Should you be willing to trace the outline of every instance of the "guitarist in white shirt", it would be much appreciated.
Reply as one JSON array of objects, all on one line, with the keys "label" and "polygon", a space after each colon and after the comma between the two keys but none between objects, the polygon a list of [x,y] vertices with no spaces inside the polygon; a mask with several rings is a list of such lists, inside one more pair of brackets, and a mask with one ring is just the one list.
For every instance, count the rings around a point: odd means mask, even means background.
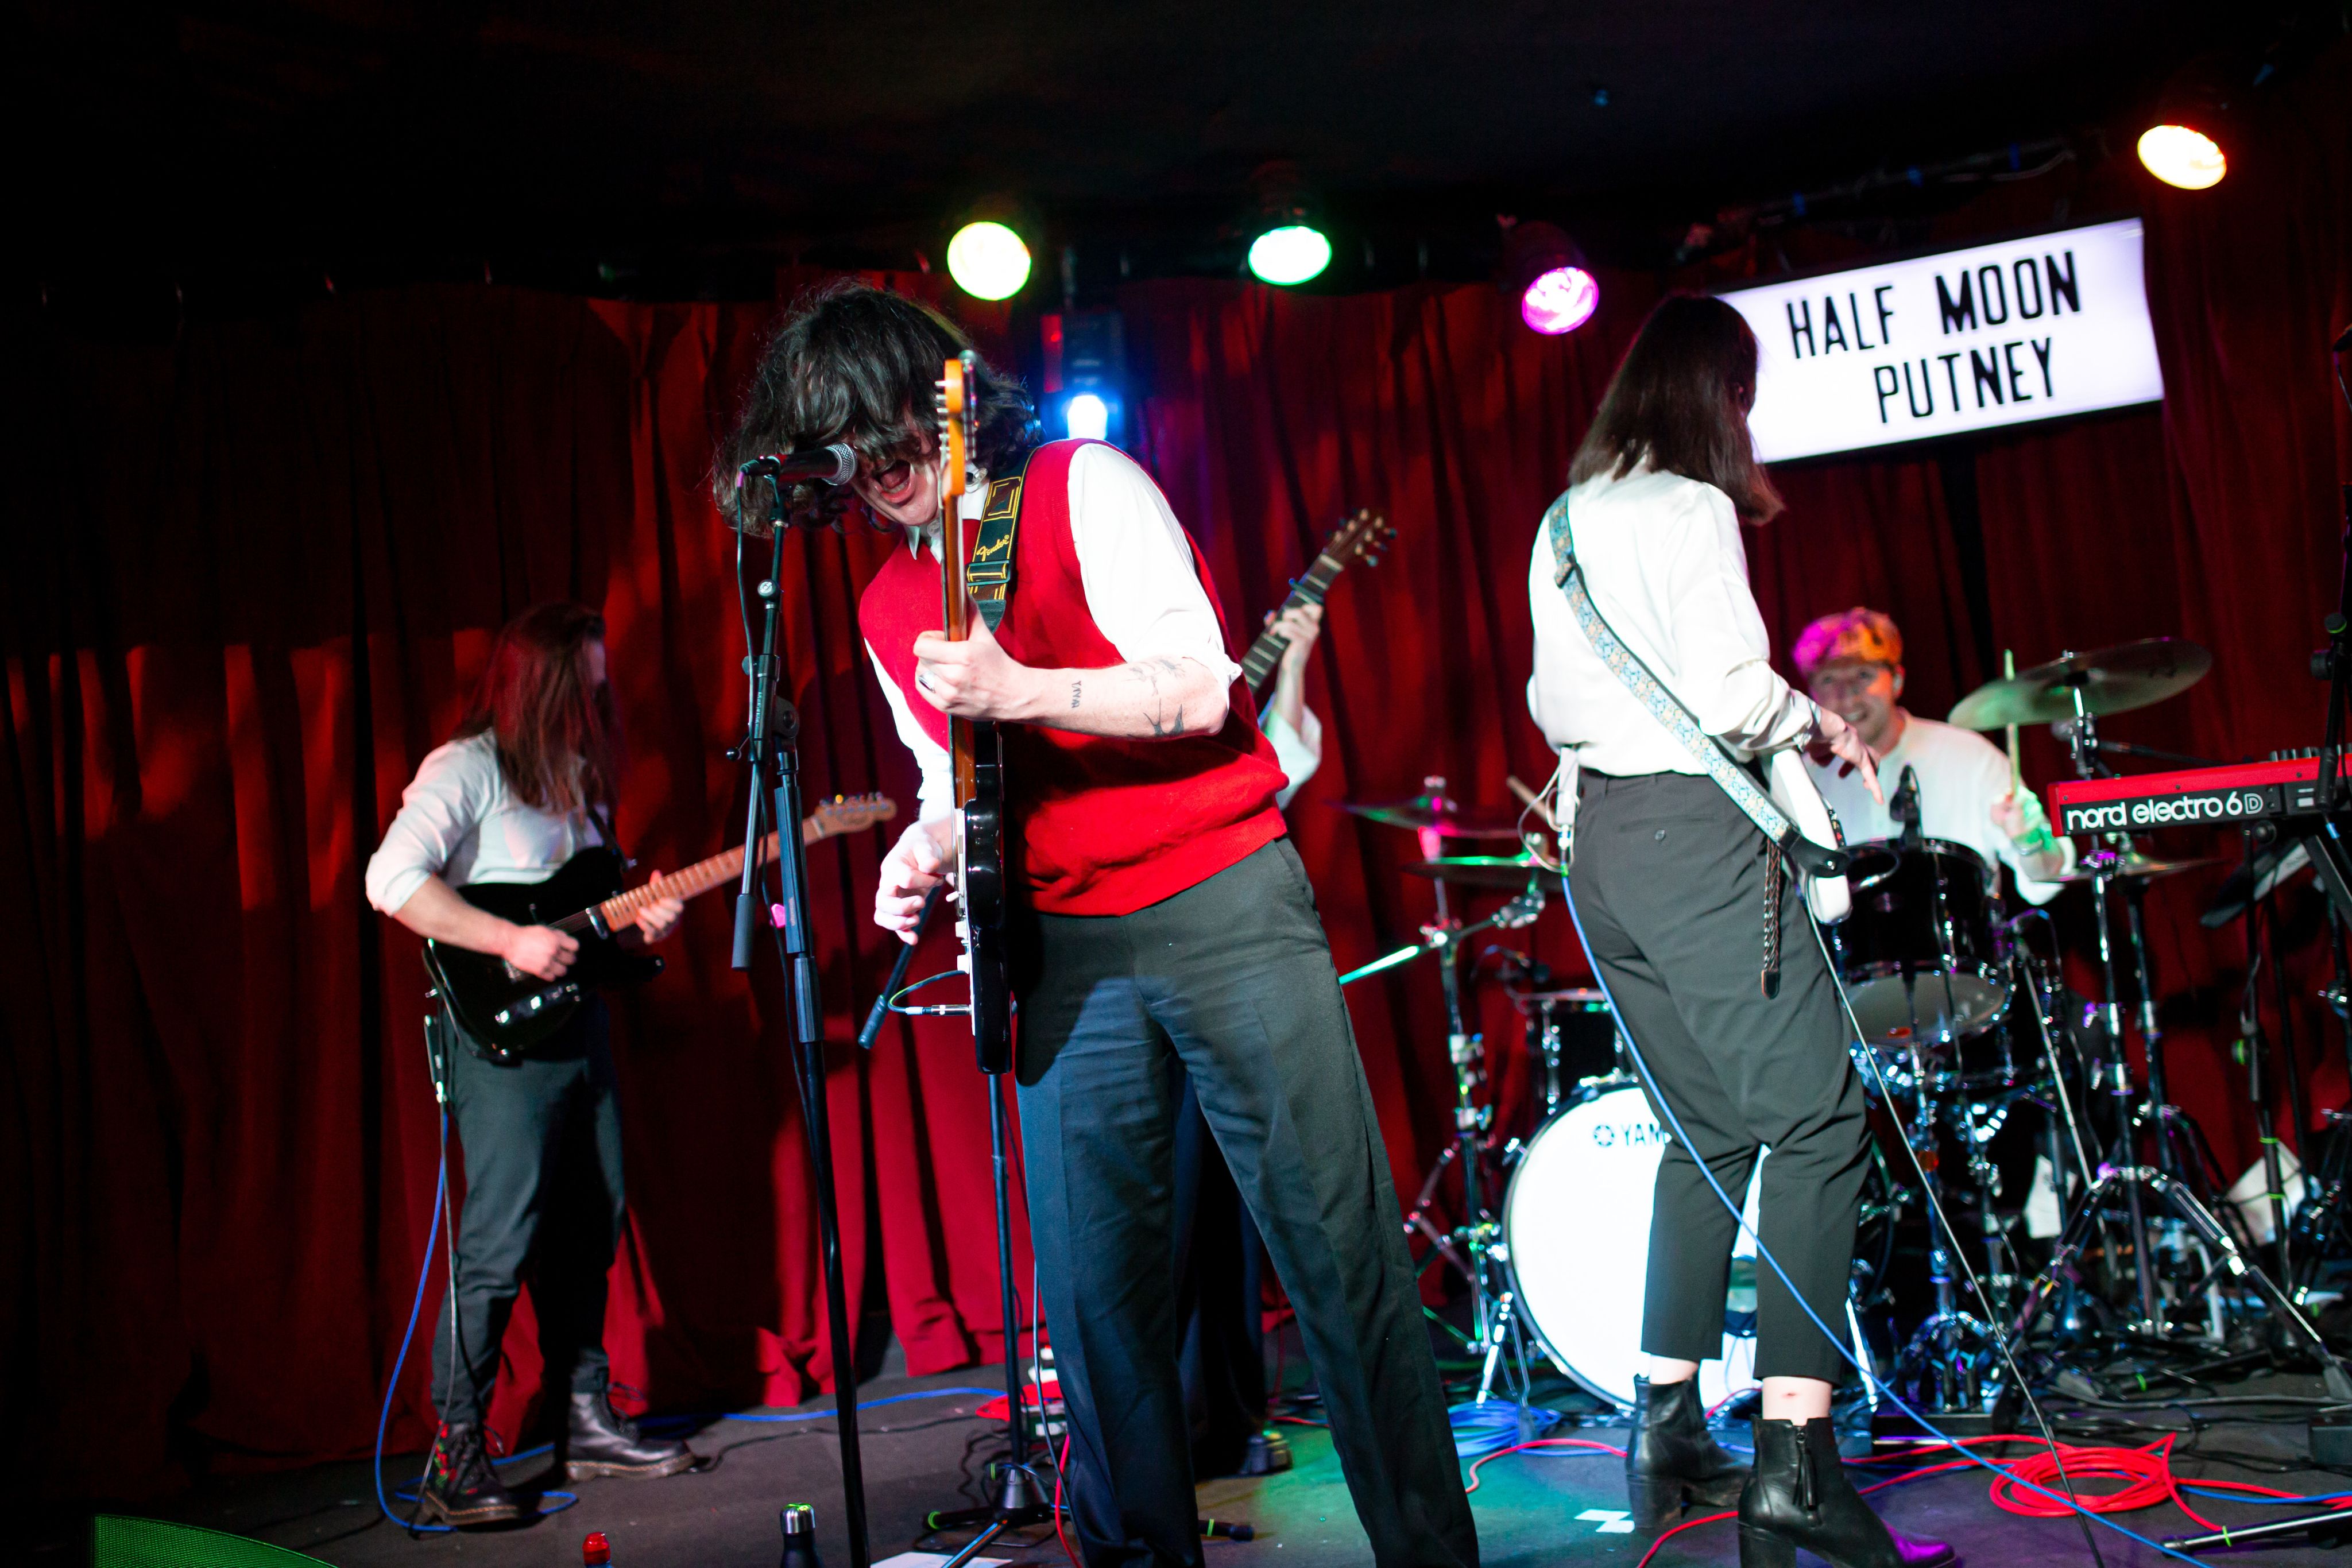
[{"label": "guitarist in white shirt", "polygon": [[[1777,930],[1763,930],[1768,878],[1781,863],[1750,819],[1588,638],[1560,585],[1549,528],[1536,536],[1528,582],[1536,643],[1529,706],[1563,761],[1559,818],[1573,818],[1569,888],[1580,935],[1643,1067],[1644,1090],[1671,1130],[1656,1178],[1642,1340],[1653,1370],[1639,1385],[1625,1473],[1638,1528],[1659,1529],[1691,1506],[1738,1508],[1743,1563],[1784,1568],[1801,1545],[1838,1568],[1929,1568],[1951,1560],[1949,1548],[1894,1536],[1846,1479],[1829,1416],[1833,1387],[1849,1371],[1839,1347],[1867,1142],[1865,1106],[1832,981],[1799,897],[1777,896]],[[1805,746],[1835,755],[1870,783],[1870,756],[1852,727],[1789,687],[1770,667],[1765,629],[1749,590],[1741,531],[1782,509],[1746,425],[1757,386],[1757,340],[1733,308],[1711,298],[1672,296],[1653,311],[1620,366],[1573,460],[1564,505],[1585,584],[1601,619],[1736,762]],[[1764,1145],[1760,1239],[1790,1278],[1759,1267],[1758,1371],[1763,1385],[1752,1473],[1713,1439],[1696,1393],[1699,1361],[1718,1355],[1737,1205]]]},{"label": "guitarist in white shirt", "polygon": [[[557,1444],[560,1469],[570,1476],[669,1476],[696,1459],[683,1443],[646,1437],[609,1404],[609,1362],[601,1342],[607,1280],[624,1218],[620,1130],[605,1005],[591,996],[562,1031],[528,1056],[502,1062],[478,1051],[452,1020],[436,1019],[441,1071],[466,1164],[467,1191],[453,1244],[452,1283],[434,1333],[434,1387],[440,1423],[419,1495],[420,1515],[460,1529],[513,1521],[527,1511],[490,1465],[482,1427],[509,1315],[524,1278],[531,1281],[551,1404],[558,1383],[568,1386],[567,1425]],[[621,749],[607,677],[604,618],[579,604],[553,602],[527,611],[500,630],[476,695],[455,738],[425,757],[364,876],[370,903],[421,936],[504,957],[515,968],[546,980],[562,977],[579,954],[576,938],[546,925],[520,925],[468,904],[456,890],[465,884],[543,881],[581,849],[606,841]],[[677,928],[683,904],[667,898],[652,901],[637,917],[642,939],[658,942]]]}]

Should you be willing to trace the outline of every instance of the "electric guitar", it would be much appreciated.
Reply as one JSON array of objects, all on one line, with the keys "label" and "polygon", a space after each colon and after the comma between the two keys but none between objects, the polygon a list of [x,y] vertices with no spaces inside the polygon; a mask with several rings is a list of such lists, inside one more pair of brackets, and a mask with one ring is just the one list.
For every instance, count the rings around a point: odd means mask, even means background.
[{"label": "electric guitar", "polygon": [[[954,777],[954,802],[962,816],[957,877],[961,934],[969,967],[971,1015],[980,1068],[984,1073],[1000,1074],[1013,1066],[1007,918],[1006,832],[1002,739],[996,724],[949,716],[950,744]],[[961,502],[969,483],[977,390],[974,357],[970,352],[945,361],[937,401],[939,450],[942,463],[940,485],[944,636],[950,641],[967,640],[975,605],[969,579],[971,546]]]},{"label": "electric guitar", "polygon": [[[640,983],[663,970],[661,957],[625,948],[618,940],[647,905],[660,898],[688,899],[741,876],[744,851],[740,845],[654,882],[623,893],[624,861],[607,845],[583,850],[543,881],[518,883],[480,882],[456,890],[470,904],[519,925],[547,925],[579,939],[579,950],[569,970],[551,982],[524,973],[503,958],[427,938],[423,957],[437,995],[484,1053],[504,1062],[525,1055],[561,1030],[591,988]],[[803,844],[862,830],[895,817],[896,803],[876,792],[822,803],[800,826]],[[761,864],[775,860],[780,844],[772,832],[761,843]]]},{"label": "electric guitar", "polygon": [[[1360,508],[1337,525],[1306,574],[1296,581],[1276,615],[1305,603],[1321,604],[1337,577],[1352,562],[1360,559],[1367,566],[1378,566],[1381,551],[1394,539],[1396,531],[1379,512]],[[1278,664],[1290,640],[1270,626],[1255,640],[1241,664],[1253,697],[1256,697]]]}]

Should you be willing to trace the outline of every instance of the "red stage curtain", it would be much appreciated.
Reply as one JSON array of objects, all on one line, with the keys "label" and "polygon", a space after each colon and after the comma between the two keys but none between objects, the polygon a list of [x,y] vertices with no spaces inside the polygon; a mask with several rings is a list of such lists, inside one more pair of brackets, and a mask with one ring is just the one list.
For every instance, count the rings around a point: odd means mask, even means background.
[{"label": "red stage curtain", "polygon": [[[6,1046],[0,1164],[0,1375],[16,1469],[54,1495],[124,1495],[173,1485],[194,1470],[365,1452],[431,1221],[435,1118],[419,1048],[415,944],[363,906],[359,873],[417,758],[444,735],[494,626],[533,600],[568,593],[604,608],[635,762],[621,827],[641,859],[667,866],[718,851],[735,828],[739,779],[720,757],[741,712],[730,549],[701,491],[709,450],[772,311],[761,307],[601,305],[469,287],[387,291],[128,348],[16,319],[0,395],[20,453],[4,581],[9,726],[0,790],[0,1040]],[[1139,450],[1196,532],[1238,616],[1270,608],[1343,508],[1383,507],[1401,536],[1387,562],[1340,582],[1309,697],[1331,726],[1326,768],[1292,812],[1343,967],[1412,937],[1432,895],[1396,873],[1415,846],[1326,802],[1411,792],[1433,773],[1475,804],[1505,807],[1504,773],[1538,780],[1548,760],[1525,711],[1527,551],[1607,372],[1658,285],[1612,276],[1599,324],[1561,342],[1531,336],[1491,288],[1432,286],[1336,300],[1223,284],[1154,283],[1126,290]],[[2337,480],[2352,471],[2352,432],[2326,379],[2325,329],[2347,317],[2347,59],[2268,98],[2228,183],[2200,197],[2115,183],[2145,203],[2168,405],[1990,441],[1976,461],[1992,636],[2024,657],[2168,629],[2213,645],[2218,674],[2186,701],[2118,723],[2120,736],[2226,757],[2311,739],[2319,695],[2300,667],[2334,590]],[[726,909],[697,904],[666,977],[617,1006],[633,1216],[607,1327],[620,1377],[670,1409],[798,1396],[826,1377],[800,1127],[773,983],[729,971]],[[853,1285],[878,1236],[893,1322],[919,1369],[997,1354],[982,1092],[963,1042],[943,1029],[892,1030],[870,1061],[834,1047],[831,1094]],[[1984,676],[1940,458],[1903,454],[1785,472],[1790,515],[1750,538],[1757,591],[1779,643],[1820,612],[1871,601],[1906,623],[1914,700],[1929,714]],[[913,789],[850,627],[854,595],[888,541],[854,529],[787,545],[789,650],[812,790]],[[1398,1176],[1409,1186],[1447,1136],[1451,1095],[1435,981],[1424,962],[1361,987],[1354,1015]],[[2193,925],[2194,887],[2153,901],[2189,1098],[2233,1158],[2245,1150],[2210,1022],[2235,992],[2237,966]],[[869,834],[813,856],[830,1032],[845,1040],[889,956],[863,915],[881,841]],[[1507,1110],[1527,1092],[1508,1010],[1485,998]],[[1559,913],[1500,941],[1580,969]],[[496,1420],[519,1428],[535,1372],[521,1333]],[[413,1360],[397,1404],[397,1441],[422,1439],[425,1374]],[[1976,215],[1989,228],[2044,194],[2027,182]],[[2042,737],[2029,767],[2045,781],[2058,760]]]}]

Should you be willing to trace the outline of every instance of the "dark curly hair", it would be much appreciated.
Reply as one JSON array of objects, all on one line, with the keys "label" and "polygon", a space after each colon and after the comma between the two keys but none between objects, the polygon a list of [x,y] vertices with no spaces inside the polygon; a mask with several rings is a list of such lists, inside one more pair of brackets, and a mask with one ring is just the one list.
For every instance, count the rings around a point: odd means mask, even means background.
[{"label": "dark curly hair", "polygon": [[[734,427],[719,449],[710,480],[719,508],[731,516],[738,502],[734,477],[740,464],[761,455],[845,442],[858,451],[863,465],[909,446],[909,416],[929,452],[936,388],[943,361],[973,347],[968,336],[944,315],[913,299],[845,279],[804,296],[773,330],[763,349]],[[1024,388],[982,360],[978,363],[973,461],[994,476],[1011,473],[1039,441],[1033,407]],[[794,504],[831,514],[847,504],[849,491],[814,485],[801,486]]]}]

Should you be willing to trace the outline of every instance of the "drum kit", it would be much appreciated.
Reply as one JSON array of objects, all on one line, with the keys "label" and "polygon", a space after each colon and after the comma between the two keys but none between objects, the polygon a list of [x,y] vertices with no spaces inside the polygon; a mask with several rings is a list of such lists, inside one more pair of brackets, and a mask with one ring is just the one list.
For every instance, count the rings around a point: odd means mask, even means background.
[{"label": "drum kit", "polygon": [[[2064,988],[2047,911],[2011,912],[1996,868],[1968,845],[1922,837],[1915,821],[1901,839],[1854,846],[1853,915],[1827,933],[1857,1034],[1852,1049],[1873,1104],[1874,1142],[1847,1322],[1873,1407],[1885,1386],[1943,1426],[1992,1430],[2010,1419],[2023,1356],[2074,1343],[2217,1351],[2265,1309],[2306,1346],[2323,1346],[2303,1314],[2266,1278],[2234,1207],[2217,1203],[2200,1134],[2168,1099],[2141,900],[2151,882],[2213,862],[2157,858],[2119,833],[2082,854],[2063,880],[2091,888],[2104,1000],[2088,1004]],[[1454,852],[1520,839],[1519,818],[1463,806],[1433,777],[1417,797],[1339,809],[1416,834],[1422,859],[1402,871],[1434,883],[1436,916],[1416,941],[1342,977],[1350,985],[1428,956],[1439,964],[1454,1089],[1454,1132],[1404,1219],[1420,1267],[1452,1269],[1466,1285],[1470,1322],[1460,1342],[1482,1367],[1477,1398],[1528,1394],[1539,1357],[1593,1395],[1622,1407],[1633,1400],[1653,1186],[1665,1134],[1645,1100],[1602,992],[1552,985],[1539,964],[1506,967],[1499,984],[1521,1015],[1531,1102],[1517,1126],[1499,1126],[1482,1036],[1459,949],[1479,933],[1532,925],[1563,891],[1561,877],[1528,854]],[[2013,773],[2018,725],[2058,723],[2083,776],[2105,772],[2101,756],[2146,752],[2097,737],[2097,719],[2177,695],[2210,668],[2205,650],[2171,638],[2062,657],[1979,687],[1951,712],[1957,726],[2008,731]],[[1727,1308],[1723,1356],[1702,1366],[1702,1397],[1710,1406],[1754,1386],[1756,1180],[1751,1180]],[[1893,1288],[1898,1229],[1916,1238],[1925,1218],[1926,1287]],[[2029,1282],[2019,1252],[2027,1229],[2058,1248]],[[1466,922],[1455,903],[1494,892],[1509,895],[1493,914]],[[2126,1051],[2125,996],[2135,997],[2140,1061]],[[1942,1206],[1957,1199],[1966,1211],[1957,1229]]]}]

